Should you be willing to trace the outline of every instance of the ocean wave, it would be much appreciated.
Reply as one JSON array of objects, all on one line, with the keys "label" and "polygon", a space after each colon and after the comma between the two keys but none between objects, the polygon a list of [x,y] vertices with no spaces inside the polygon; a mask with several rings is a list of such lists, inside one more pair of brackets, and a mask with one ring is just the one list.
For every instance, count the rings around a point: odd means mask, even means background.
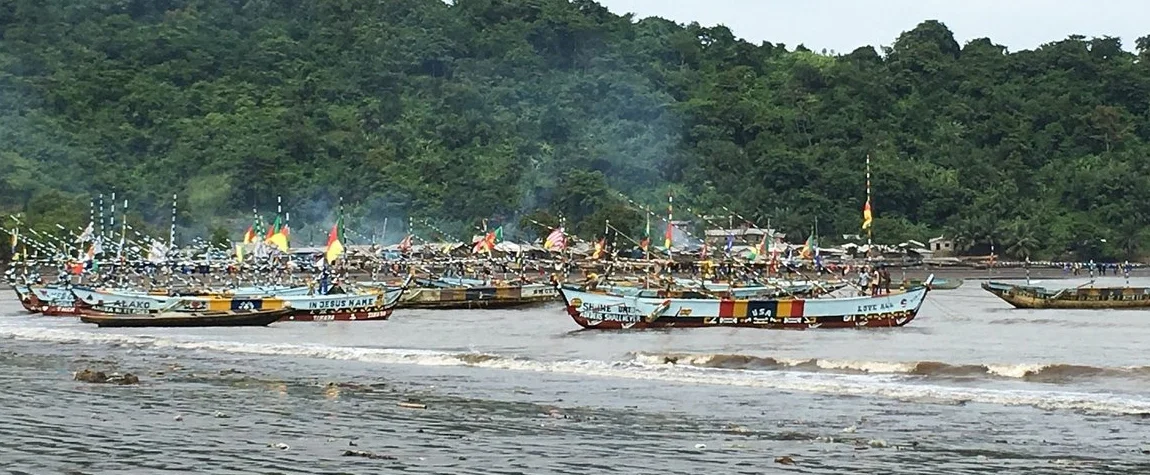
[{"label": "ocean wave", "polygon": [[1150,378],[1150,366],[1137,366],[1112,368],[1070,364],[1048,364],[1032,363],[1010,364],[956,364],[934,361],[887,362],[826,359],[793,359],[736,354],[651,353],[637,352],[630,355],[638,363],[651,365],[670,364],[707,368],[743,370],[790,370],[827,371],[854,374],[900,374],[932,378],[995,378],[1016,379],[1030,382],[1061,383],[1082,379],[1115,377],[1120,378]]},{"label": "ocean wave", "polygon": [[[854,363],[825,360],[776,359],[741,355],[638,355],[627,361],[570,360],[544,361],[479,352],[453,352],[417,349],[376,348],[280,343],[256,343],[229,341],[185,340],[167,337],[137,336],[52,328],[0,327],[0,336],[25,340],[118,345],[136,345],[158,349],[175,349],[284,357],[298,357],[431,366],[461,366],[516,371],[553,373],[579,376],[658,381],[675,384],[738,386],[780,391],[853,396],[869,396],[932,404],[960,404],[970,402],[1017,406],[1030,406],[1046,410],[1067,410],[1126,415],[1150,416],[1150,399],[1132,396],[1083,392],[979,388],[939,385],[862,373],[910,373],[914,371],[969,371],[960,367],[944,367],[942,363]],[[812,367],[857,368],[859,374],[811,371]],[[1081,367],[1054,365],[1058,374],[1083,373]],[[752,371],[747,369],[773,369],[769,371]]]}]

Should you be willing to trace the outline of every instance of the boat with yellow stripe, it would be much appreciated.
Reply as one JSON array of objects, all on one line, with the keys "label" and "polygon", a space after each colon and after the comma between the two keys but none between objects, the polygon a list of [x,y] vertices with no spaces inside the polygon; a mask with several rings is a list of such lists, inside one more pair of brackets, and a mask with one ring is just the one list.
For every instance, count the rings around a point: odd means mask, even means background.
[{"label": "boat with yellow stripe", "polygon": [[643,294],[625,295],[578,286],[559,286],[568,313],[581,327],[595,329],[628,329],[686,327],[745,327],[771,329],[894,327],[906,325],[915,318],[929,290],[929,277],[925,285],[910,288],[905,291],[876,296],[837,298],[812,298],[743,299],[674,297],[666,298],[647,296]]},{"label": "boat with yellow stripe", "polygon": [[252,296],[239,297],[207,296],[173,296],[142,293],[122,292],[83,288],[73,288],[71,293],[75,296],[78,313],[90,315],[107,315],[111,314],[130,315],[148,314],[166,312],[194,312],[240,310],[274,310],[287,307],[286,300],[274,297]]}]

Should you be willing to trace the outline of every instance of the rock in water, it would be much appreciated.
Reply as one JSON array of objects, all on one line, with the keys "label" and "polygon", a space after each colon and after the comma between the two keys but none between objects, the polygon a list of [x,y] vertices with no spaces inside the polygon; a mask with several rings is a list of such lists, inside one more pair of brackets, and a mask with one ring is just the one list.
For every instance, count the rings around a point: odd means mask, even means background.
[{"label": "rock in water", "polygon": [[102,372],[97,372],[90,369],[85,369],[82,371],[74,374],[74,380],[83,382],[100,384],[108,382],[108,378],[106,374]]},{"label": "rock in water", "polygon": [[108,378],[107,382],[122,385],[132,385],[139,384],[140,381],[138,377],[130,373],[126,373],[122,375],[114,374]]},{"label": "rock in water", "polygon": [[791,457],[787,456],[782,456],[780,457],[776,457],[774,461],[779,464],[788,465],[796,465],[796,463]]}]

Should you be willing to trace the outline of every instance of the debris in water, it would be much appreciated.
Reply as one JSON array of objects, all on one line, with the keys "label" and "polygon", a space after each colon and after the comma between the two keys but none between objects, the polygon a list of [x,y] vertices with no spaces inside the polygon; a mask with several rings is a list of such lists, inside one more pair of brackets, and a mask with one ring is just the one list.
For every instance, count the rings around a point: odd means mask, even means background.
[{"label": "debris in water", "polygon": [[868,446],[875,448],[884,448],[888,447],[887,441],[880,439],[873,439],[868,442]]},{"label": "debris in water", "polygon": [[129,373],[122,374],[124,375],[114,374],[108,377],[107,382],[109,383],[123,385],[132,385],[139,384],[140,381],[138,377],[133,374]]},{"label": "debris in water", "polygon": [[397,457],[389,455],[377,454],[368,451],[354,450],[345,450],[342,455],[347,456],[362,457],[372,459],[393,460],[397,460]]},{"label": "debris in water", "polygon": [[700,443],[694,446],[696,450],[697,449],[702,450],[707,448],[708,447],[704,444]]},{"label": "debris in water", "polygon": [[788,456],[781,456],[774,459],[775,463],[786,465],[796,465],[795,460]]},{"label": "debris in water", "polygon": [[857,430],[857,426],[853,425],[843,429],[842,432],[847,433],[855,433]]},{"label": "debris in water", "polygon": [[182,415],[176,415],[174,418],[175,421],[183,421],[184,419]]},{"label": "debris in water", "polygon": [[268,444],[269,447],[276,448],[282,450],[287,450],[291,447],[290,446],[286,444],[281,442],[281,443],[272,444]]},{"label": "debris in water", "polygon": [[231,417],[219,411],[217,411],[214,413],[214,417],[217,418],[228,418]]},{"label": "debris in water", "polygon": [[115,373],[108,375],[101,371],[94,371],[90,369],[85,369],[82,371],[74,373],[73,379],[77,381],[98,384],[103,384],[108,383],[112,384],[127,385],[139,384],[139,378],[131,373],[126,373],[122,375]]},{"label": "debris in water", "polygon": [[752,432],[747,427],[739,425],[733,424],[728,424],[726,429],[728,432],[739,433],[743,434]]},{"label": "debris in water", "polygon": [[415,402],[410,402],[407,401],[403,402],[399,402],[397,405],[400,407],[412,409],[425,409],[427,408],[426,404]]}]

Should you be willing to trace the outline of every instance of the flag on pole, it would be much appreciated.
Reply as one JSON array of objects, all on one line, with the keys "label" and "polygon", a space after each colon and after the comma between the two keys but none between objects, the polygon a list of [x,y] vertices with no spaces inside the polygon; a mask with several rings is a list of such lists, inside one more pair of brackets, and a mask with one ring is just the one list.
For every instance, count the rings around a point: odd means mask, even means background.
[{"label": "flag on pole", "polygon": [[486,252],[490,254],[494,248],[496,240],[496,236],[495,232],[489,232],[484,235],[476,236],[473,241],[474,244],[472,252],[475,253]]},{"label": "flag on pole", "polygon": [[78,237],[79,242],[86,242],[91,240],[94,231],[92,222],[89,222],[87,226]]},{"label": "flag on pole", "polygon": [[286,253],[289,249],[288,237],[286,229],[282,226],[280,217],[277,215],[272,227],[268,229],[268,233],[266,239],[266,243],[273,245],[281,251]]},{"label": "flag on pole", "polygon": [[329,234],[325,256],[328,263],[332,263],[342,255],[345,250],[342,243],[343,239],[342,224],[342,215],[333,226]]},{"label": "flag on pole", "polygon": [[601,238],[595,243],[592,258],[595,259],[602,259],[605,253],[606,245],[606,238]]},{"label": "flag on pole", "polygon": [[814,240],[814,236],[815,235],[811,234],[806,241],[800,252],[800,256],[805,259],[813,258],[816,254],[816,245]]},{"label": "flag on pole", "polygon": [[247,230],[244,234],[243,240],[243,244],[251,244],[255,242],[257,238],[257,234],[255,230],[257,223],[253,222],[253,223]]},{"label": "flag on pole", "polygon": [[872,211],[870,199],[868,198],[864,206],[863,211],[863,218],[862,229],[869,229],[872,224]]},{"label": "flag on pole", "polygon": [[544,248],[548,250],[559,251],[563,250],[566,246],[566,241],[564,231],[562,227],[557,227],[546,237],[544,244]]}]

